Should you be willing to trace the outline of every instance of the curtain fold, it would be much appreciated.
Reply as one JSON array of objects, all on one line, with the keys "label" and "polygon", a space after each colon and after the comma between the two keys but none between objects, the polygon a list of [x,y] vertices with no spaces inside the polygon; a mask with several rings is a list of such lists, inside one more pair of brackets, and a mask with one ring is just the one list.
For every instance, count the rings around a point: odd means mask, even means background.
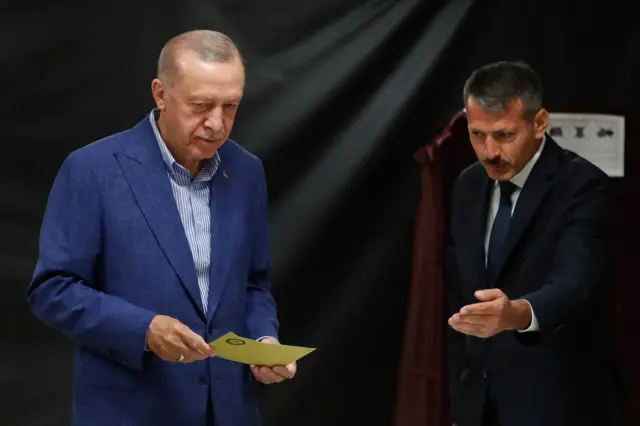
[{"label": "curtain fold", "polygon": [[454,115],[441,133],[428,145],[417,150],[413,156],[419,166],[422,192],[415,219],[412,261],[412,274],[403,342],[399,368],[396,401],[395,426],[428,426],[451,425],[449,414],[445,356],[445,333],[447,325],[445,316],[444,249],[447,225],[449,192],[453,179],[463,167],[451,163],[465,163],[468,156],[460,155],[462,144],[469,148],[459,136],[463,130],[466,135],[466,126],[463,111]]}]

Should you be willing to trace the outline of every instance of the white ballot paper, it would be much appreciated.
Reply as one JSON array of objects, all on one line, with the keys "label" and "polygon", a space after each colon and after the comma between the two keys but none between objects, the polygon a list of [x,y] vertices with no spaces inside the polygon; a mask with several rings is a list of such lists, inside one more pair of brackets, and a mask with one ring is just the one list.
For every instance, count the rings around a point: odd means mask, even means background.
[{"label": "white ballot paper", "polygon": [[549,135],[562,147],[575,152],[593,163],[611,177],[624,177],[624,169],[625,120],[623,116],[596,114],[550,113],[550,125],[548,131]]}]

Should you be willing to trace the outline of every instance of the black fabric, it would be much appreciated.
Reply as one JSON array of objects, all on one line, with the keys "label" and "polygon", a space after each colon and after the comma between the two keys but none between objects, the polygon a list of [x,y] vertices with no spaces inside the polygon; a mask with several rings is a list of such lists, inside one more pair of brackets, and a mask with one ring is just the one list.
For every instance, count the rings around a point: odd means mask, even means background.
[{"label": "black fabric", "polygon": [[499,418],[497,406],[494,400],[488,398],[485,403],[484,411],[483,415],[482,426],[501,426],[500,420]]},{"label": "black fabric", "polygon": [[420,189],[413,151],[430,141],[461,104],[462,84],[473,68],[496,59],[524,59],[542,73],[547,103],[552,110],[621,111],[635,107],[639,98],[638,29],[630,3],[614,0],[590,4],[556,0],[521,2],[502,0],[350,0],[296,1],[184,0],[65,2],[7,0],[0,3],[0,142],[0,285],[0,394],[6,395],[0,415],[2,425],[67,425],[69,420],[72,345],[68,341],[39,322],[25,310],[24,293],[36,260],[40,221],[54,175],[67,153],[96,139],[132,126],[153,108],[150,87],[159,50],[168,37],[189,29],[208,28],[224,31],[236,40],[246,59],[248,83],[232,138],[264,159],[270,192],[273,256],[272,279],[281,314],[283,342],[320,348],[300,365],[299,378],[281,385],[265,387],[261,396],[265,425],[389,425],[393,416],[396,375],[410,277],[413,222]]}]

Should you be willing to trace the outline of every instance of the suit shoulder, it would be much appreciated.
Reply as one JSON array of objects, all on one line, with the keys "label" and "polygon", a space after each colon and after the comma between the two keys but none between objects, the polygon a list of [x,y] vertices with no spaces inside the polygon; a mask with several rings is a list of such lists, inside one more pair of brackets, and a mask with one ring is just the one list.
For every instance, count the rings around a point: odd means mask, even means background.
[{"label": "suit shoulder", "polygon": [[603,170],[587,159],[572,151],[567,149],[563,149],[562,158],[562,168],[567,178],[580,181],[583,180],[591,181],[595,180],[600,181],[609,181],[609,177]]},{"label": "suit shoulder", "polygon": [[131,130],[125,130],[91,142],[70,152],[67,158],[67,161],[89,165],[102,163],[107,158],[115,152],[126,145],[129,139]]},{"label": "suit shoulder", "polygon": [[94,141],[87,144],[70,152],[64,160],[59,170],[58,174],[63,173],[79,182],[88,183],[108,182],[110,173],[114,166],[114,154],[128,145],[131,140],[131,130],[116,133]]},{"label": "suit shoulder", "polygon": [[477,183],[481,183],[483,179],[486,179],[486,172],[484,168],[480,162],[476,161],[461,171],[455,181],[454,188],[459,189],[475,186]]},{"label": "suit shoulder", "polygon": [[262,162],[259,157],[246,149],[233,140],[229,139],[225,143],[220,149],[220,156],[222,161],[228,161],[237,162],[243,165],[248,165],[252,167],[256,167],[262,169]]}]

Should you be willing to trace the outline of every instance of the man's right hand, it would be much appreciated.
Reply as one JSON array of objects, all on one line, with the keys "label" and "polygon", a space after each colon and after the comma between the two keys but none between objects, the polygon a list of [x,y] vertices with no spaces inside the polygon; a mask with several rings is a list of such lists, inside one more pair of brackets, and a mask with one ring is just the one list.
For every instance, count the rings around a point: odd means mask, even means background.
[{"label": "man's right hand", "polygon": [[195,333],[185,325],[179,321],[171,317],[162,315],[156,315],[150,323],[147,338],[147,344],[148,348],[165,361],[174,362],[190,362],[199,361],[215,355],[215,350],[205,342],[203,338]]}]

